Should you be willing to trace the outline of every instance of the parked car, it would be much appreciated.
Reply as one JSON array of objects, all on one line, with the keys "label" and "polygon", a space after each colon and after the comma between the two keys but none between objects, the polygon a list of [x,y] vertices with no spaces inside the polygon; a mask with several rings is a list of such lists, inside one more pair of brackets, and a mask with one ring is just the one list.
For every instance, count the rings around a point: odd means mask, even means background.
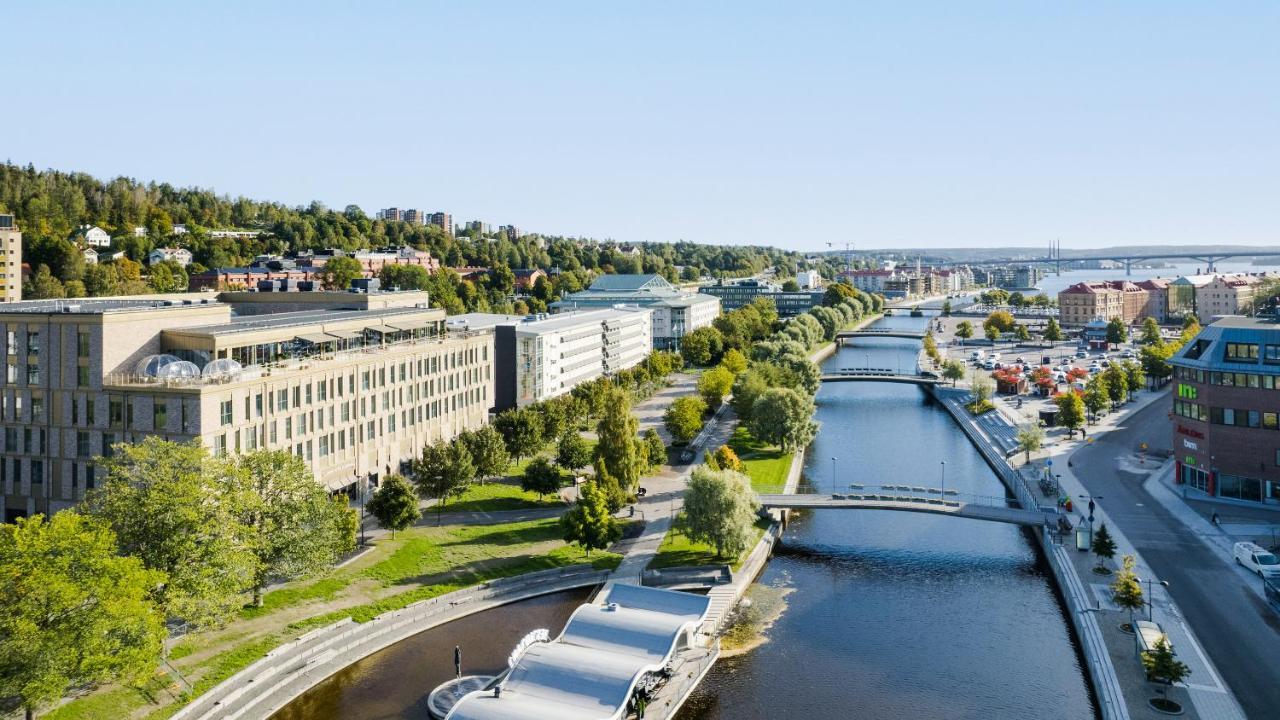
[{"label": "parked car", "polygon": [[1075,357],[1078,358],[1083,359],[1088,357],[1088,352],[1084,350],[1080,350],[1075,353]]},{"label": "parked car", "polygon": [[1239,542],[1234,544],[1233,554],[1237,563],[1264,578],[1275,578],[1280,577],[1280,558],[1251,542]]},{"label": "parked car", "polygon": [[1026,361],[1025,361],[1023,357],[1017,357],[1015,360],[1016,363],[1020,365],[1025,364]]},{"label": "parked car", "polygon": [[1106,368],[1110,368],[1111,364],[1110,360],[1104,359],[1099,362],[1099,363],[1101,367]]},{"label": "parked car", "polygon": [[1042,356],[1041,365],[1051,365],[1053,359],[1048,355]]},{"label": "parked car", "polygon": [[980,350],[973,350],[970,354],[970,361],[981,361],[984,356],[984,352]]}]

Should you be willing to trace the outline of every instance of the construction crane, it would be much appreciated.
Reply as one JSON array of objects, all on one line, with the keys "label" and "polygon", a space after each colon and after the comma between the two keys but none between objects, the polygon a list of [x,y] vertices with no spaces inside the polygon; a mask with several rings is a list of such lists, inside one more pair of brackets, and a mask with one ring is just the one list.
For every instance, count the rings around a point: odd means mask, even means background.
[{"label": "construction crane", "polygon": [[[853,242],[842,243],[845,249],[844,256],[844,270],[848,271],[852,269],[852,256]],[[829,248],[834,248],[835,244],[829,241],[826,243]]]}]

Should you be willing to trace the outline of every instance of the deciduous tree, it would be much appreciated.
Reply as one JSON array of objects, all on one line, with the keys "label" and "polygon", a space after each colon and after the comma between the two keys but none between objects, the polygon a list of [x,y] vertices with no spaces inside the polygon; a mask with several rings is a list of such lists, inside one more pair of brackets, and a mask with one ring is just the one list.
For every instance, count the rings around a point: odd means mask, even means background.
[{"label": "deciduous tree", "polygon": [[570,429],[559,440],[557,448],[557,462],[560,466],[571,470],[587,466],[592,461],[592,450],[587,441],[576,431]]},{"label": "deciduous tree", "polygon": [[409,528],[421,518],[417,492],[403,476],[394,474],[386,477],[367,503],[366,508],[379,522],[381,526],[389,530],[394,538],[395,532]]},{"label": "deciduous tree", "polygon": [[713,470],[701,465],[693,471],[684,494],[684,510],[678,518],[679,528],[692,540],[709,544],[715,548],[718,556],[724,558],[737,557],[746,550],[754,537],[753,526],[759,502],[746,475],[730,470]]},{"label": "deciduous tree", "polygon": [[680,443],[687,443],[693,440],[701,430],[703,426],[703,416],[707,409],[707,404],[701,397],[685,396],[676,399],[668,408],[664,415],[664,424],[674,441]]},{"label": "deciduous tree", "polygon": [[363,276],[363,265],[355,258],[343,256],[339,256],[328,259],[317,275],[328,290],[344,290],[348,288],[352,281]]},{"label": "deciduous tree", "polygon": [[702,373],[697,384],[698,391],[709,408],[718,408],[730,391],[735,379],[734,373],[721,366],[717,366]]},{"label": "deciduous tree", "polygon": [[548,494],[558,492],[562,484],[562,477],[560,469],[554,465],[546,457],[537,457],[527,465],[521,479],[521,486],[525,491],[536,492],[541,498]]},{"label": "deciduous tree", "polygon": [[752,408],[750,421],[748,427],[754,437],[764,442],[780,446],[785,453],[808,445],[816,435],[818,424],[812,420],[814,409],[812,399],[789,388],[771,388],[757,398]]},{"label": "deciduous tree", "polygon": [[542,417],[535,411],[527,408],[511,409],[499,414],[494,421],[494,425],[503,438],[508,452],[518,460],[535,454],[542,449],[544,442]]},{"label": "deciduous tree", "polygon": [[1047,322],[1044,332],[1044,339],[1052,344],[1061,341],[1064,337],[1060,326],[1056,318],[1050,317]]},{"label": "deciduous tree", "polygon": [[622,531],[618,522],[612,515],[606,493],[593,482],[588,482],[581,485],[579,499],[561,518],[561,525],[564,541],[581,546],[588,556],[593,549],[604,550],[621,537]]},{"label": "deciduous tree", "polygon": [[1079,429],[1084,423],[1084,405],[1079,395],[1072,391],[1068,391],[1055,396],[1054,401],[1058,409],[1057,422],[1069,430],[1069,438],[1073,436],[1075,430]]},{"label": "deciduous tree", "polygon": [[681,354],[687,363],[697,366],[707,366],[717,361],[723,352],[724,342],[721,331],[713,327],[700,327],[685,335],[681,340]]},{"label": "deciduous tree", "polygon": [[1142,343],[1149,346],[1157,344],[1162,342],[1162,339],[1159,326],[1156,320],[1150,316],[1143,319],[1142,328]]},{"label": "deciduous tree", "polygon": [[643,435],[643,440],[646,447],[646,454],[650,468],[655,468],[659,467],[667,462],[667,449],[661,438],[654,428],[648,428]]},{"label": "deciduous tree", "polygon": [[485,480],[503,475],[509,466],[511,459],[501,433],[492,425],[486,425],[476,430],[461,435],[471,457],[478,479]]},{"label": "deciduous tree", "polygon": [[1135,559],[1133,555],[1125,555],[1122,559],[1122,567],[1112,582],[1111,588],[1115,604],[1122,609],[1129,611],[1130,625],[1133,621],[1135,611],[1139,610],[1146,604],[1142,588],[1135,572]]},{"label": "deciduous tree", "polygon": [[467,487],[476,474],[470,455],[463,443],[440,441],[424,449],[422,456],[412,462],[413,480],[421,495],[437,499],[437,520],[439,524],[439,516],[450,497],[459,497],[466,492]]},{"label": "deciduous tree", "polygon": [[[645,467],[645,460],[640,453],[638,433],[638,421],[631,411],[631,402],[626,393],[614,387],[608,391],[605,401],[605,409],[597,425],[596,468],[598,478],[618,483],[618,489],[626,493],[634,492]],[[621,498],[615,495],[610,500],[611,508],[621,507]]]}]

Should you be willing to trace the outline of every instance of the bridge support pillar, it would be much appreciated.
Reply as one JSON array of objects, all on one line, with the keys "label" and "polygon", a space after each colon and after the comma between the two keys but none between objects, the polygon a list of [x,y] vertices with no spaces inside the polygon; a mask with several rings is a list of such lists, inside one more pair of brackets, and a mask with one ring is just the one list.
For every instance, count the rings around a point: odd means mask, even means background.
[{"label": "bridge support pillar", "polygon": [[1125,272],[1126,276],[1132,275],[1132,259],[1125,259],[1124,262],[1125,268]]}]

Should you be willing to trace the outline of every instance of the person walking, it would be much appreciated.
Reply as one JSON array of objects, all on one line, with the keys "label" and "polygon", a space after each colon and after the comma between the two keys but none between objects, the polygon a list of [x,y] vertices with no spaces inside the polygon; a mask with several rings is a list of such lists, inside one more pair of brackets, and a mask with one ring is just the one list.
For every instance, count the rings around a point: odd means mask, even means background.
[{"label": "person walking", "polygon": [[461,678],[461,666],[462,658],[460,646],[455,646],[454,651],[454,655],[455,673],[457,678]]}]

